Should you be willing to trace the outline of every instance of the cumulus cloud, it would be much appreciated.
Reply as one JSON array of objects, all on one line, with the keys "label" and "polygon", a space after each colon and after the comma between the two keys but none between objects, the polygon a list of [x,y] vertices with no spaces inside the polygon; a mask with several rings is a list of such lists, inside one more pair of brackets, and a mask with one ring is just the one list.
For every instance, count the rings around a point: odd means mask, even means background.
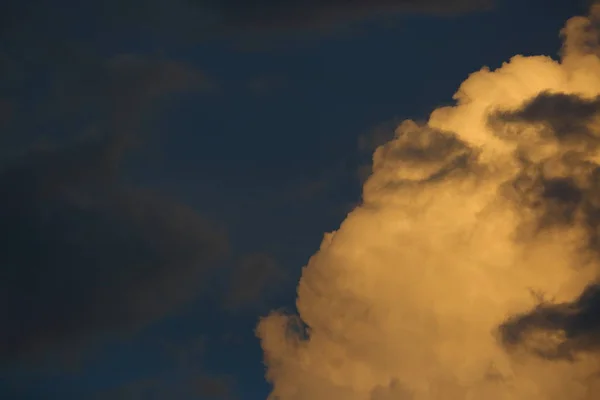
[{"label": "cumulus cloud", "polygon": [[516,56],[495,71],[485,68],[468,76],[454,97],[455,105],[434,110],[425,124],[406,120],[396,128],[394,138],[374,151],[372,173],[364,185],[362,203],[348,215],[337,231],[326,234],[318,252],[308,262],[298,286],[297,316],[275,312],[261,320],[256,330],[263,347],[268,379],[273,385],[271,399],[292,400],[342,398],[352,400],[398,399],[425,400],[499,399],[523,400],[596,399],[600,392],[597,348],[599,299],[597,285],[600,268],[598,236],[600,201],[598,141],[599,131],[600,61],[597,42],[600,7],[594,6],[589,16],[570,19],[561,33],[565,41],[559,61],[543,56]]}]

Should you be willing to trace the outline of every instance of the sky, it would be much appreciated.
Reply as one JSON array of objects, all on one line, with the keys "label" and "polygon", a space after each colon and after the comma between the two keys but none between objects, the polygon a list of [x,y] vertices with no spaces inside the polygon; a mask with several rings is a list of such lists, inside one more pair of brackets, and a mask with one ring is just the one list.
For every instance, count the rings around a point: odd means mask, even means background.
[{"label": "sky", "polygon": [[587,0],[407,0],[348,1],[202,0],[110,0],[102,2],[14,0],[0,6],[0,398],[20,400],[330,400],[564,400],[593,400],[600,395],[600,5]]}]

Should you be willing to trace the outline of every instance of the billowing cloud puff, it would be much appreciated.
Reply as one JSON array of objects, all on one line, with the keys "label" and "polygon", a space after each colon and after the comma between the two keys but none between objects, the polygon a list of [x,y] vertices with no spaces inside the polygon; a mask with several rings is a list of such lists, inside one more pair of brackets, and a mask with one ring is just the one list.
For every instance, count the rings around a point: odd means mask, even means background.
[{"label": "billowing cloud puff", "polygon": [[563,30],[564,44],[560,62],[547,57],[515,57],[494,72],[486,68],[470,75],[455,94],[456,105],[435,110],[425,125],[406,120],[396,130],[394,139],[374,151],[373,172],[363,187],[363,203],[351,212],[336,232],[326,234],[318,252],[308,262],[298,287],[298,317],[275,313],[261,320],[257,329],[264,351],[268,378],[273,384],[272,398],[280,400],[331,399],[366,400],[459,400],[468,399],[513,400],[594,400],[600,393],[597,375],[600,361],[592,344],[597,341],[599,293],[595,285],[600,266],[598,237],[600,202],[598,141],[600,137],[600,62],[597,42],[600,7],[593,7],[590,17],[573,17]]}]

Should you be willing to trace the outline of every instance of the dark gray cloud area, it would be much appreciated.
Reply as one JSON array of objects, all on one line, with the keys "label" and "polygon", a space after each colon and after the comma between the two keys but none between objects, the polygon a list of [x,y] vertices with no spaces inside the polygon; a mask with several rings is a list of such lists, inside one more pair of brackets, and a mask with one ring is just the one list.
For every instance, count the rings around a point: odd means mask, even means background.
[{"label": "dark gray cloud area", "polygon": [[542,303],[528,313],[511,318],[500,327],[501,338],[504,345],[509,349],[521,346],[539,356],[549,359],[573,360],[580,352],[597,352],[600,348],[600,285],[595,283],[589,285],[581,295],[572,302],[564,303]]},{"label": "dark gray cloud area", "polygon": [[221,17],[226,26],[249,28],[284,28],[325,27],[332,24],[381,17],[386,17],[405,12],[420,13],[430,13],[443,15],[454,14],[489,8],[493,5],[494,0],[379,0],[372,1],[362,0],[328,0],[324,1],[314,0],[303,1],[293,0],[289,1],[267,0],[244,1],[240,0],[191,0],[192,2],[211,10]]},{"label": "dark gray cloud area", "polygon": [[[228,239],[223,227],[202,217],[195,209],[168,195],[132,183],[123,165],[147,137],[145,120],[156,111],[160,101],[175,93],[210,88],[211,82],[201,71],[176,61],[132,54],[120,54],[105,58],[78,50],[69,54],[71,59],[56,57],[50,67],[53,79],[41,107],[31,107],[19,97],[11,99],[22,112],[7,122],[1,138],[4,144],[0,161],[0,262],[3,272],[0,287],[2,302],[0,309],[0,363],[40,357],[54,350],[75,350],[95,337],[121,333],[142,327],[201,294],[219,262],[228,254]],[[45,126],[53,127],[48,140],[35,144]],[[26,88],[33,82],[25,82],[20,89]]]},{"label": "dark gray cloud area", "polygon": [[[187,41],[209,36],[245,32],[303,30],[325,30],[343,24],[392,17],[404,14],[427,14],[443,16],[452,16],[477,11],[488,10],[501,0],[349,0],[310,0],[306,1],[294,0],[287,1],[273,0],[152,0],[146,1],[132,0],[97,2],[85,5],[71,0],[61,0],[62,10],[54,23],[66,23],[70,16],[93,12],[91,27],[100,26],[109,33],[127,29],[129,33],[152,32],[161,36]],[[50,30],[53,24],[44,16],[48,11],[48,4],[39,0],[26,7],[20,4],[6,7],[3,11],[5,32],[19,32],[21,40],[32,40],[29,30],[21,24],[26,21]],[[47,38],[37,38],[43,41],[56,36],[54,32]]]},{"label": "dark gray cloud area", "polygon": [[[523,173],[510,184],[510,192],[519,203],[536,216],[535,232],[562,227],[583,226],[587,232],[587,241],[581,245],[581,253],[596,257],[600,257],[600,239],[598,234],[600,227],[600,167],[588,157],[598,151],[600,140],[595,123],[600,115],[600,99],[545,92],[523,105],[522,109],[495,114],[491,122],[502,137],[519,142],[520,126],[532,124],[542,127],[542,140],[555,140],[565,149],[554,156],[541,162],[529,158],[526,151],[522,152]],[[557,303],[545,298],[545,293],[535,293],[540,303],[534,309],[507,319],[499,328],[501,342],[509,349],[521,348],[543,357],[551,359],[572,359],[580,352],[597,351],[600,344],[600,283],[591,282],[579,297],[570,302]],[[552,163],[563,165],[563,176],[550,176],[546,167]]]},{"label": "dark gray cloud area", "polygon": [[137,328],[196,296],[206,282],[215,263],[227,253],[227,239],[221,229],[211,225],[190,208],[174,200],[140,188],[131,187],[120,181],[118,167],[121,149],[120,140],[101,138],[58,149],[34,152],[4,168],[0,176],[0,185],[3,195],[0,201],[0,215],[3,222],[0,228],[0,251],[4,274],[0,288],[3,297],[0,322],[3,327],[0,337],[0,357],[4,361],[83,341],[91,336]]}]

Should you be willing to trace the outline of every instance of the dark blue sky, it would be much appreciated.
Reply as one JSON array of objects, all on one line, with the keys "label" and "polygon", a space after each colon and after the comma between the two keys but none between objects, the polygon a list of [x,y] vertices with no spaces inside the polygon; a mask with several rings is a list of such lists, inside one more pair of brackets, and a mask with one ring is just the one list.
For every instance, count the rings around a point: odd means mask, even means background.
[{"label": "dark blue sky", "polygon": [[415,12],[389,1],[344,10],[343,2],[331,1],[324,19],[319,3],[291,1],[289,8],[270,1],[108,2],[86,5],[67,0],[54,2],[36,1],[2,5],[0,57],[0,183],[4,199],[0,201],[1,271],[0,350],[0,399],[265,399],[268,393],[259,343],[252,332],[259,317],[276,308],[294,308],[295,289],[302,267],[317,249],[323,233],[335,229],[360,196],[359,170],[370,162],[370,148],[360,150],[359,139],[390,135],[395,122],[407,118],[424,119],[432,108],[447,103],[466,76],[486,65],[494,69],[516,54],[556,56],[560,46],[559,31],[568,18],[586,11],[581,1],[498,0],[493,7],[478,10],[473,0],[474,11],[437,12],[431,0]]}]

